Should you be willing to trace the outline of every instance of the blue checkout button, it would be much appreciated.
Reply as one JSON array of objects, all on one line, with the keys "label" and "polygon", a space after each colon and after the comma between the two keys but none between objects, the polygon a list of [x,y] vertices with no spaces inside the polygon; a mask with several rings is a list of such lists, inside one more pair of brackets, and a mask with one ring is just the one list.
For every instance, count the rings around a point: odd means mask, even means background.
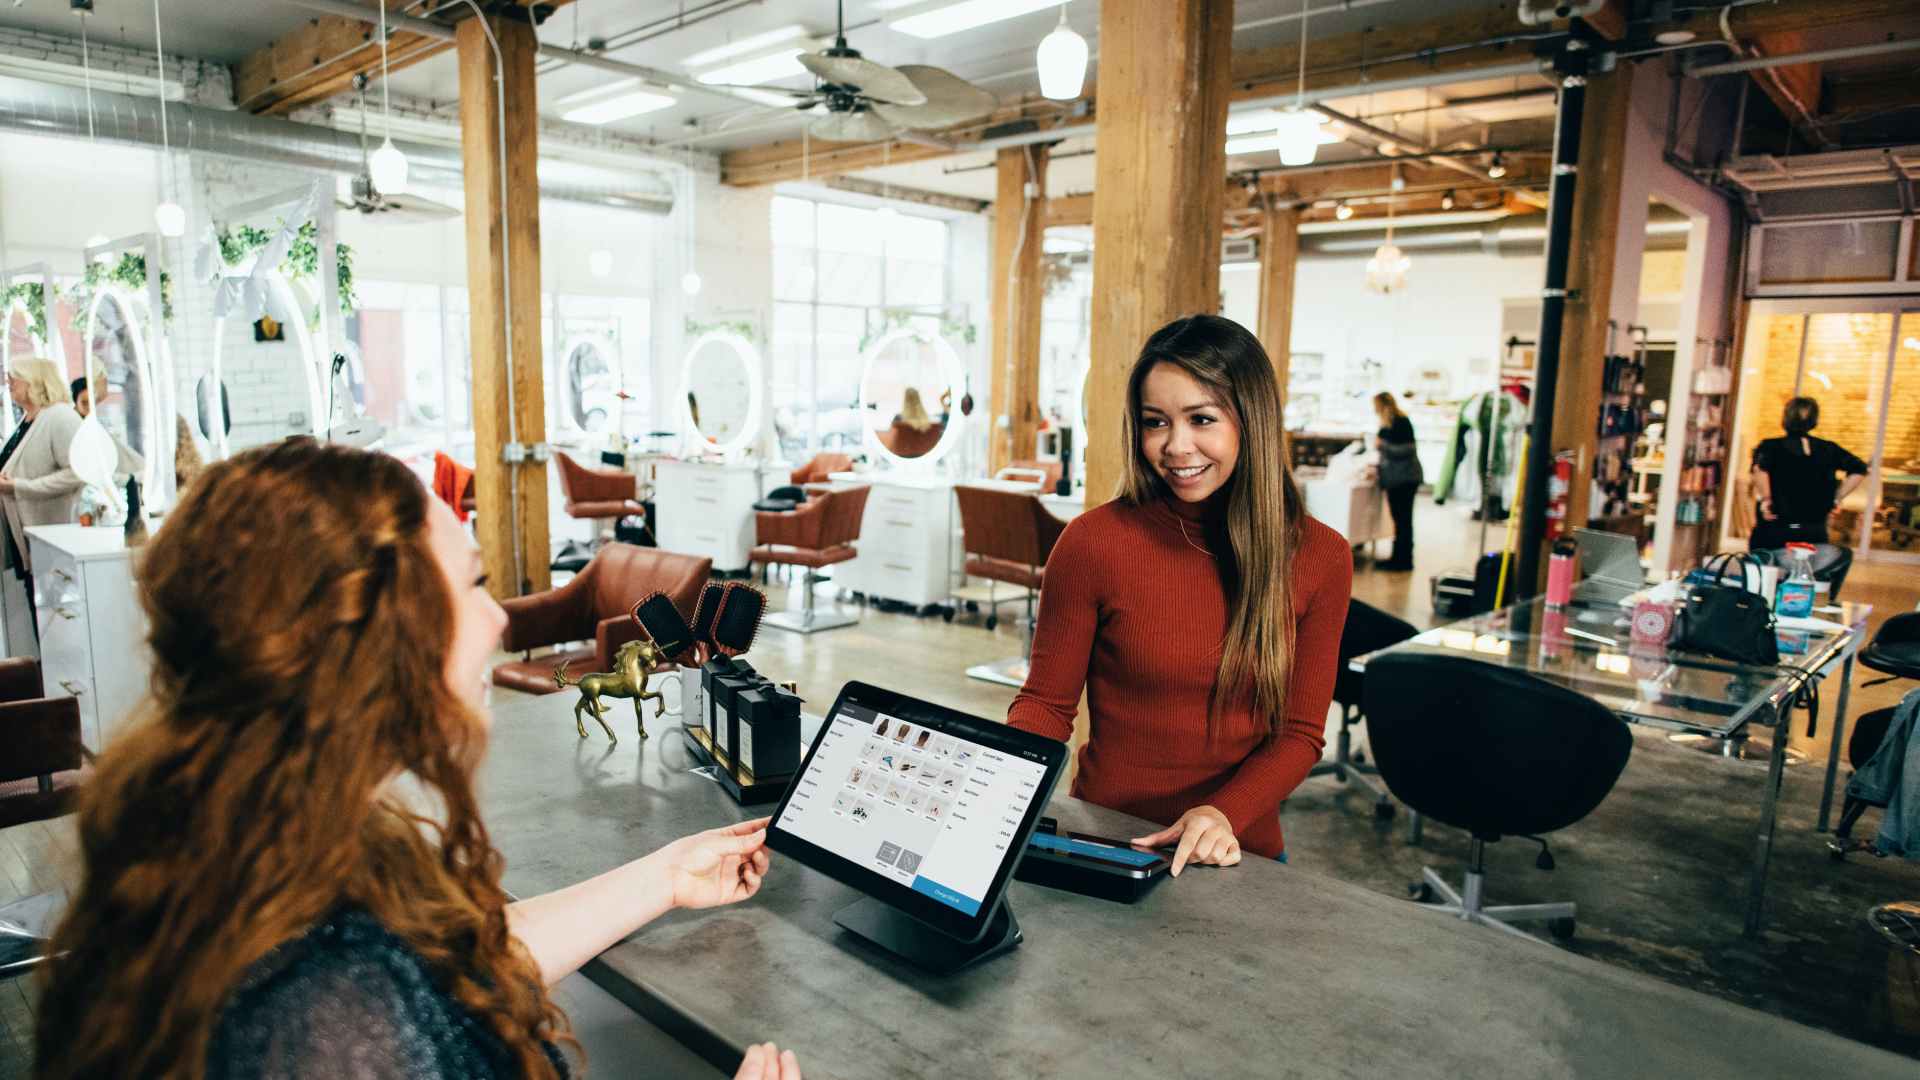
[{"label": "blue checkout button", "polygon": [[912,889],[960,911],[969,916],[976,914],[980,907],[979,902],[949,887],[939,884],[924,876],[916,876],[912,883]]},{"label": "blue checkout button", "polygon": [[1031,836],[1029,843],[1033,847],[1052,852],[1082,855],[1124,865],[1141,867],[1150,865],[1162,859],[1159,854],[1126,847],[1100,845],[1044,833],[1037,833]]}]

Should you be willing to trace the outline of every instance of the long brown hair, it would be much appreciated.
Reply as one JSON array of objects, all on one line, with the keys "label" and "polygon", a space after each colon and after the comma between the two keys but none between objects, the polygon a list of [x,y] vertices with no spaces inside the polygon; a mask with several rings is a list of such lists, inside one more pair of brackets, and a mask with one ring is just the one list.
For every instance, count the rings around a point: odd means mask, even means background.
[{"label": "long brown hair", "polygon": [[1372,399],[1377,416],[1385,426],[1390,426],[1395,421],[1402,419],[1405,415],[1390,392],[1382,391],[1375,394]]},{"label": "long brown hair", "polygon": [[[451,642],[452,599],[427,540],[427,497],[418,478],[392,457],[294,438],[208,467],[143,553],[138,575],[154,659],[151,696],[137,722],[102,754],[79,813],[85,879],[55,937],[38,1018],[38,1071],[40,1076],[201,1076],[223,1004],[249,966],[346,905],[360,905],[422,958],[441,988],[486,1023],[531,1078],[554,1075],[541,1040],[571,1041],[528,953],[509,935],[499,857],[478,815],[471,777],[485,744],[483,721],[446,684],[442,660]],[[430,818],[407,808],[391,783],[404,773],[437,809]]]},{"label": "long brown hair", "polygon": [[1122,429],[1127,465],[1118,498],[1137,507],[1169,495],[1166,484],[1145,457],[1141,444],[1141,413],[1144,382],[1151,369],[1162,362],[1175,366],[1197,380],[1235,420],[1241,436],[1237,463],[1226,483],[1226,551],[1218,554],[1230,612],[1209,713],[1227,703],[1245,699],[1276,731],[1281,721],[1295,645],[1290,572],[1304,521],[1303,501],[1285,448],[1281,396],[1270,360],[1257,339],[1235,321],[1212,315],[1197,315],[1174,321],[1156,332],[1147,340],[1130,374]]}]

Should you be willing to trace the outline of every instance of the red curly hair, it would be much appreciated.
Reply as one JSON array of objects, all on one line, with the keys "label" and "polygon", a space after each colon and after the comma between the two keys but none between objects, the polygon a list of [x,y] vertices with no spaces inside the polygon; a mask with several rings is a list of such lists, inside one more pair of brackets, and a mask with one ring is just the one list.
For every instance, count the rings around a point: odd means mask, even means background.
[{"label": "red curly hair", "polygon": [[[573,1043],[529,953],[509,934],[499,857],[478,814],[471,776],[485,747],[484,724],[446,684],[442,661],[451,641],[453,598],[428,543],[427,495],[419,479],[393,457],[294,438],[208,467],[142,554],[138,576],[154,660],[151,696],[136,724],[106,750],[84,795],[78,823],[86,876],[55,936],[38,1015],[37,1068],[40,1077],[201,1077],[223,1004],[248,967],[348,904],[361,906],[420,956],[446,992],[486,1023],[531,1078],[555,1075],[542,1041]],[[429,818],[404,804],[392,781],[405,774],[437,809]]]}]

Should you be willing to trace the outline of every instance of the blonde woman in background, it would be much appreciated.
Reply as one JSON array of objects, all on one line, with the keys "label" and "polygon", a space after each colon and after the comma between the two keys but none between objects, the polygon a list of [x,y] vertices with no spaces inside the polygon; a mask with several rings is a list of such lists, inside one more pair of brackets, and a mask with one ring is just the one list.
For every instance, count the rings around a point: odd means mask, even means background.
[{"label": "blonde woman in background", "polygon": [[40,357],[14,363],[7,379],[12,400],[23,412],[22,422],[0,452],[0,509],[7,523],[5,538],[7,564],[24,581],[29,568],[25,528],[34,525],[71,523],[75,519],[76,499],[85,483],[71,467],[70,446],[83,420],[72,405],[67,382],[55,364]]}]

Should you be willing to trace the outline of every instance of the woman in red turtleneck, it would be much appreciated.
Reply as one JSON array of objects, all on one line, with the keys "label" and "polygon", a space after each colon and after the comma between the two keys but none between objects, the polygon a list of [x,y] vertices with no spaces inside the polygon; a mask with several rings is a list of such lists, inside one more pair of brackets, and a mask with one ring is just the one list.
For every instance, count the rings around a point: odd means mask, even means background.
[{"label": "woman in red turtleneck", "polygon": [[1168,826],[1134,842],[1146,846],[1176,844],[1174,874],[1190,862],[1232,866],[1244,848],[1269,858],[1286,856],[1277,810],[1321,756],[1352,576],[1351,552],[1343,537],[1306,514],[1284,450],[1280,397],[1270,362],[1256,338],[1231,320],[1202,314],[1173,322],[1149,338],[1129,377],[1123,432],[1129,461],[1118,498],[1078,517],[1065,530],[1048,560],[1029,677],[1008,714],[1012,726],[1067,741],[1084,687],[1091,723],[1073,790],[1076,796]]}]

